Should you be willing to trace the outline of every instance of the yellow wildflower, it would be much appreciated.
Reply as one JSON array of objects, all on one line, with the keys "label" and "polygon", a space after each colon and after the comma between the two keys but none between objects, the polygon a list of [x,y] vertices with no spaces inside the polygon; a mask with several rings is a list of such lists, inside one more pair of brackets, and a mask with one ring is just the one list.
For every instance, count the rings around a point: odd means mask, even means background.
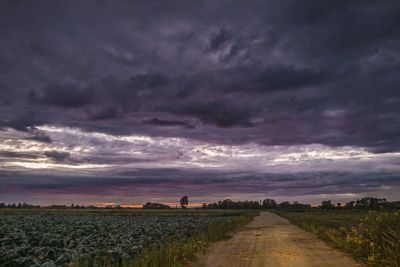
[{"label": "yellow wildflower", "polygon": [[375,257],[373,256],[369,256],[368,259],[368,261],[374,261],[375,259]]},{"label": "yellow wildflower", "polygon": [[374,242],[371,241],[370,244],[371,247],[374,247],[375,243],[374,245]]},{"label": "yellow wildflower", "polygon": [[351,239],[350,235],[348,233],[346,237],[347,241],[350,241]]}]

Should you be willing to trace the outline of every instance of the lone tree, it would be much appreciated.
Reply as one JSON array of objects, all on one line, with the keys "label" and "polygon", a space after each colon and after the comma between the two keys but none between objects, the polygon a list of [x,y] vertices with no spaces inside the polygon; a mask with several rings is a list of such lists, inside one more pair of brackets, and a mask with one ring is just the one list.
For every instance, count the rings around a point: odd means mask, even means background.
[{"label": "lone tree", "polygon": [[183,196],[180,200],[180,204],[182,208],[182,209],[186,209],[186,208],[188,205],[188,196]]}]

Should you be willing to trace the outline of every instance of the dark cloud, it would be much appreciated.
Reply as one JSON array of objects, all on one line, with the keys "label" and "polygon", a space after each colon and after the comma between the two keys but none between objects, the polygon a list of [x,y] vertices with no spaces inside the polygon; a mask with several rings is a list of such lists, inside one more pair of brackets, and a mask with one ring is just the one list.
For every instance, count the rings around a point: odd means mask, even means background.
[{"label": "dark cloud", "polygon": [[30,132],[33,136],[27,138],[28,140],[32,140],[45,143],[51,143],[52,141],[52,140],[45,132],[41,131],[34,127],[30,127],[29,130]]},{"label": "dark cloud", "polygon": [[228,195],[245,194],[267,194],[271,196],[289,196],[300,197],[306,195],[342,194],[344,191],[348,194],[356,194],[375,191],[385,186],[399,186],[398,174],[389,172],[369,173],[335,172],[310,172],[294,174],[250,173],[224,173],[190,172],[173,169],[159,169],[158,171],[144,170],[136,170],[124,178],[49,176],[43,176],[38,179],[31,179],[38,176],[28,176],[14,174],[15,180],[5,179],[0,180],[4,186],[0,189],[2,193],[10,190],[14,193],[26,193],[33,195],[49,196],[54,194],[107,196],[117,193],[121,196],[136,194],[140,196],[143,190],[149,195],[155,194],[163,199],[176,198],[182,194],[183,189],[187,195],[198,198],[206,195],[209,201],[213,201],[213,194],[221,195],[221,191]]},{"label": "dark cloud", "polygon": [[[398,73],[400,65],[400,4],[398,0],[378,1],[349,0],[345,1],[254,0],[250,3],[233,0],[211,1],[163,1],[147,3],[122,0],[117,3],[90,0],[83,3],[65,2],[18,3],[14,1],[1,1],[0,6],[0,137],[10,146],[15,144],[15,139],[31,140],[42,142],[41,146],[48,146],[48,158],[77,165],[81,163],[106,164],[130,164],[149,161],[153,159],[116,154],[108,155],[73,155],[57,154],[59,147],[69,148],[87,145],[79,138],[68,138],[60,129],[67,127],[79,133],[107,133],[117,139],[124,135],[141,135],[153,137],[175,137],[208,143],[234,145],[251,143],[263,146],[290,146],[320,144],[332,147],[352,146],[376,153],[400,152],[400,79]],[[339,192],[341,187],[356,191],[357,184],[332,184],[335,175],[327,175],[326,183],[292,184],[294,192],[318,190]],[[264,182],[253,177],[246,177],[255,184],[231,180],[230,186],[236,190],[258,191],[256,183]],[[59,127],[52,134],[39,127]],[[265,182],[271,188],[290,187],[281,183],[276,185]],[[377,182],[368,178],[368,186],[376,189]],[[12,138],[10,128],[19,131]],[[220,183],[218,178],[209,183]],[[98,141],[97,147],[105,144]],[[202,185],[191,180],[191,184]],[[353,178],[350,174],[344,180]]]},{"label": "dark cloud", "polygon": [[225,128],[237,126],[247,127],[251,127],[252,125],[249,120],[251,112],[251,108],[245,107],[237,106],[232,102],[228,100],[218,100],[207,102],[204,101],[196,103],[194,99],[193,102],[186,103],[181,106],[175,106],[167,107],[166,109],[175,114],[190,116],[199,119],[204,123],[211,124],[218,127]]},{"label": "dark cloud", "polygon": [[195,128],[187,122],[179,121],[161,120],[157,118],[154,118],[150,119],[141,121],[145,124],[153,125],[158,126],[182,126],[186,128]]},{"label": "dark cloud", "polygon": [[[99,131],[118,135],[136,133],[161,136],[178,136],[222,143],[256,142],[267,145],[320,143],[335,146],[351,145],[362,146],[376,152],[398,151],[399,147],[398,92],[399,80],[395,71],[400,63],[398,50],[400,35],[397,25],[399,5],[396,1],[374,2],[355,1],[322,3],[318,1],[256,2],[249,6],[236,2],[180,5],[178,10],[176,2],[156,3],[146,6],[136,3],[123,2],[120,6],[87,2],[73,18],[76,8],[74,4],[45,4],[38,7],[24,7],[9,3],[3,5],[8,12],[2,15],[3,35],[2,51],[10,51],[1,54],[2,62],[11,66],[2,70],[3,79],[1,88],[12,93],[9,100],[19,104],[4,107],[8,113],[2,125],[26,131],[29,126],[35,127],[44,123],[79,127],[86,131]],[[38,112],[44,112],[52,116],[40,115],[41,120],[21,119],[19,113],[29,109]],[[191,126],[200,122],[208,126],[207,130],[185,131],[187,121]],[[152,126],[183,126],[181,131],[159,127],[156,132]],[[16,22],[14,17],[24,13],[23,20]],[[29,100],[25,103],[18,100],[27,95]],[[343,110],[336,116],[329,116],[336,110]],[[38,9],[49,16],[38,16]],[[159,19],[150,21],[149,14]],[[219,129],[230,129],[229,133]]]},{"label": "dark cloud", "polygon": [[111,107],[103,109],[102,109],[94,114],[93,113],[90,117],[90,119],[95,120],[106,120],[111,119],[117,117],[119,112],[118,109]]},{"label": "dark cloud", "polygon": [[74,108],[83,106],[88,104],[92,101],[93,97],[93,91],[89,88],[82,88],[82,89],[71,86],[54,84],[44,87],[37,91],[34,90],[30,91],[28,97],[31,102],[37,103],[57,106]]},{"label": "dark cloud", "polygon": [[27,132],[31,132],[35,131],[34,125],[35,126],[43,124],[43,121],[35,116],[35,114],[25,114],[25,115],[18,117],[15,118],[11,120],[3,122],[1,122],[0,126],[12,128],[18,131]]},{"label": "dark cloud", "polygon": [[221,29],[216,32],[212,33],[209,37],[208,42],[208,49],[213,50],[217,50],[219,49],[231,39],[229,32],[225,29]]},{"label": "dark cloud", "polygon": [[120,165],[136,163],[147,163],[156,162],[159,160],[156,158],[149,158],[129,156],[114,155],[110,153],[102,155],[92,155],[89,157],[82,157],[78,159],[73,159],[69,158],[69,161],[74,164],[107,164]]},{"label": "dark cloud", "polygon": [[129,80],[129,86],[131,86],[133,90],[134,89],[138,90],[139,89],[148,88],[152,89],[162,87],[168,85],[169,81],[168,77],[165,76],[160,74],[146,73],[148,74],[140,74],[132,76]]},{"label": "dark cloud", "polygon": [[34,136],[26,138],[29,140],[32,140],[45,143],[51,143],[52,141],[50,137],[44,134],[35,134]]},{"label": "dark cloud", "polygon": [[56,161],[63,161],[69,158],[70,157],[70,153],[66,152],[52,151],[47,151],[43,153],[46,154],[44,155]]},{"label": "dark cloud", "polygon": [[38,158],[38,155],[34,153],[17,152],[11,151],[0,151],[0,157],[11,158],[21,158],[34,159]]},{"label": "dark cloud", "polygon": [[18,131],[27,133],[30,136],[25,139],[34,140],[39,142],[50,143],[52,142],[51,138],[47,134],[39,130],[34,126],[38,126],[44,124],[44,120],[40,119],[34,111],[32,114],[26,114],[7,121],[0,121],[0,128],[11,128]]},{"label": "dark cloud", "polygon": [[[355,60],[377,53],[379,49],[393,49],[392,44],[399,41],[400,33],[397,26],[400,6],[397,1],[369,2],[356,0],[346,2],[340,1],[323,4],[317,1],[308,1],[307,3],[300,1],[291,1],[282,8],[277,8],[275,14],[269,17],[266,17],[267,23],[278,23],[272,30],[273,34],[278,36],[283,33],[291,42],[287,42],[285,46],[294,50],[301,56],[306,56],[313,60],[331,60],[326,63],[339,63],[339,58]],[[336,60],[332,57],[339,57]],[[284,15],[286,19],[281,18]]]},{"label": "dark cloud", "polygon": [[327,80],[328,74],[323,71],[316,71],[309,68],[304,68],[286,65],[277,65],[273,66],[267,66],[251,80],[249,82],[247,87],[246,84],[241,85],[245,88],[256,91],[265,92],[277,90],[281,90],[300,89],[306,86],[315,86],[322,85],[323,82]]}]

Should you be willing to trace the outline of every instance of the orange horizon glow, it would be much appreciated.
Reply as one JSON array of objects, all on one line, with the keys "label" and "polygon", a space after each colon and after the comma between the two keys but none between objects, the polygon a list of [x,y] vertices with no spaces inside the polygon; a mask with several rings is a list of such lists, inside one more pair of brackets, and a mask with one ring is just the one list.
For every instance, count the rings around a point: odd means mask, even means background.
[{"label": "orange horizon glow", "polygon": [[[95,206],[100,208],[111,207],[116,207],[118,206],[122,208],[141,208],[144,206],[141,204],[122,204],[114,203],[110,202],[112,203],[103,203]],[[166,205],[172,208],[177,207],[178,207],[179,209],[180,205],[173,203],[162,203],[160,204]],[[188,205],[189,209],[191,207],[201,207],[202,203],[193,203]]]}]

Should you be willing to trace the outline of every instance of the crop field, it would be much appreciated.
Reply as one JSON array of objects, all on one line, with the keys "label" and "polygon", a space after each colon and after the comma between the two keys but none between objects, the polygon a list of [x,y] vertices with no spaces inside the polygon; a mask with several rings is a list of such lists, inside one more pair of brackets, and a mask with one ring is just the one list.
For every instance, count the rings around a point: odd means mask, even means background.
[{"label": "crop field", "polygon": [[304,211],[300,212],[286,211],[276,211],[277,214],[306,230],[313,233],[331,245],[340,249],[350,254],[357,260],[372,266],[400,266],[400,211],[394,211],[338,210],[326,211],[317,210],[319,211]]},{"label": "crop field", "polygon": [[116,215],[139,216],[162,216],[190,216],[188,215],[197,216],[233,216],[243,214],[243,211],[233,210],[216,210],[194,209],[161,209],[157,210],[147,209],[46,209],[42,208],[38,209],[37,208],[29,209],[10,209],[4,208],[0,210],[0,215],[45,215]]},{"label": "crop field", "polygon": [[221,228],[222,232],[229,230],[244,217],[235,212],[180,212],[157,213],[160,211],[146,211],[142,213],[135,211],[131,213],[126,212],[122,215],[99,211],[95,214],[89,214],[85,211],[78,211],[78,214],[68,214],[74,211],[52,211],[48,214],[41,214],[37,212],[21,211],[15,213],[9,212],[0,212],[0,266],[71,266],[96,266],[135,266],[134,262],[146,254],[148,259],[152,252],[154,258],[161,257],[166,262],[165,255],[159,255],[160,248],[168,247],[169,242],[173,243],[177,250],[173,260],[183,262],[193,259],[193,255],[187,255],[180,259],[178,254],[184,252],[184,246],[190,243],[196,246],[191,248],[192,254],[202,249],[206,249],[209,238],[205,233]]}]

